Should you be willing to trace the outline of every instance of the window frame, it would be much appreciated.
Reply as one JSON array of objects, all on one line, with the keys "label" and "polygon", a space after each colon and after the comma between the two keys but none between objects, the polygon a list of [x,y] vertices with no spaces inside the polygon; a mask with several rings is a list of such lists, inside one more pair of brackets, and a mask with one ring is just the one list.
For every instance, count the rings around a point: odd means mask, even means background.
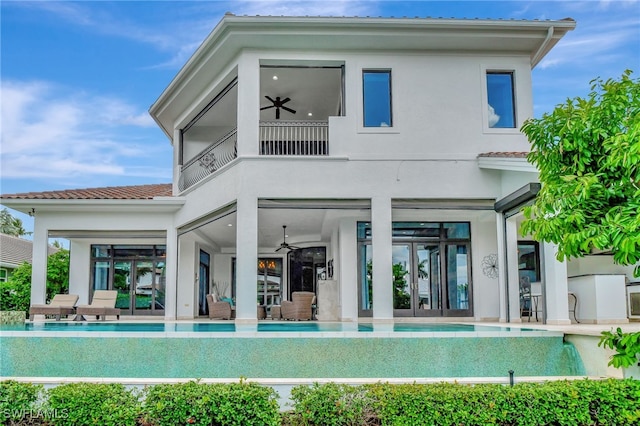
[{"label": "window frame", "polygon": [[[396,125],[393,112],[393,85],[392,81],[393,77],[391,68],[363,68],[361,73],[362,95],[362,100],[361,104],[362,112],[362,118],[360,121],[361,130],[378,132],[383,131],[393,131]],[[389,121],[388,126],[372,126],[366,124],[366,100],[367,98],[366,93],[365,76],[368,74],[388,74],[388,103]]]},{"label": "window frame", "polygon": [[[519,129],[521,125],[519,118],[519,110],[517,102],[517,73],[515,69],[502,68],[496,67],[482,67],[482,103],[481,107],[482,115],[482,124],[484,133],[509,134],[520,134]],[[507,74],[511,76],[511,96],[513,120],[513,127],[489,127],[489,99],[488,76],[491,74]]]}]

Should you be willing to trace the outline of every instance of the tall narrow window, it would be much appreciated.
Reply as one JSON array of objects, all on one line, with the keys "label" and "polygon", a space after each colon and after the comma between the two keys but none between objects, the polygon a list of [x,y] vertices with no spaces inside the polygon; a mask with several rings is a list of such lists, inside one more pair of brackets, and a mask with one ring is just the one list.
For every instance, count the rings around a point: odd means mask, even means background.
[{"label": "tall narrow window", "polygon": [[363,105],[364,127],[392,127],[391,93],[391,70],[365,70],[363,73]]},{"label": "tall narrow window", "polygon": [[516,128],[515,110],[514,95],[513,72],[487,72],[488,123],[488,127],[493,128]]}]

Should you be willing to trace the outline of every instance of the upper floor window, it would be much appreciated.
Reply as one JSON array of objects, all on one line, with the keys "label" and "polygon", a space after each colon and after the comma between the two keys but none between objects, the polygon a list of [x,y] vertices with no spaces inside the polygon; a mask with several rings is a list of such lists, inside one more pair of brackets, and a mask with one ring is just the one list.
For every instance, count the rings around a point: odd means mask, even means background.
[{"label": "upper floor window", "polygon": [[514,84],[513,72],[487,72],[487,89],[488,111],[488,128],[516,128],[514,93]]},{"label": "upper floor window", "polygon": [[363,70],[363,105],[364,127],[392,127],[391,93],[391,70]]}]

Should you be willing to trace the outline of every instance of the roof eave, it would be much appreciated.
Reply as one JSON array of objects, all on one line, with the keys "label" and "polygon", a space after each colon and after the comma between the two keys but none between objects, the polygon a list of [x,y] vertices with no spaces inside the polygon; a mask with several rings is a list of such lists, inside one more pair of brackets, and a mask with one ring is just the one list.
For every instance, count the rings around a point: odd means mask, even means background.
[{"label": "roof eave", "polygon": [[157,197],[153,199],[24,199],[0,199],[1,204],[26,214],[32,214],[39,211],[63,211],[86,212],[98,211],[103,212],[107,211],[114,212],[120,211],[127,212],[133,211],[162,212],[166,213],[178,211],[184,204],[186,200],[184,197]]}]

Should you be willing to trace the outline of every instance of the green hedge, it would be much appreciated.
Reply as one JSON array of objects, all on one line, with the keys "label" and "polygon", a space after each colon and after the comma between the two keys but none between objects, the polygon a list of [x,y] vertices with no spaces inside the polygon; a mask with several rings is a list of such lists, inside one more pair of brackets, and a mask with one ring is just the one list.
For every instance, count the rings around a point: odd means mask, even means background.
[{"label": "green hedge", "polygon": [[393,385],[384,383],[356,386],[333,383],[294,387],[291,392],[293,408],[289,413],[280,414],[276,392],[271,388],[244,381],[228,384],[206,384],[195,382],[148,386],[143,391],[129,390],[119,384],[74,383],[61,385],[43,392],[42,386],[10,381],[0,382],[0,407],[4,425],[137,425],[152,426],[193,425],[213,426],[232,425],[300,426],[377,425],[484,425],[516,426],[553,425],[606,425],[619,426],[640,424],[640,380],[601,380],[558,381],[542,383],[519,383],[512,387],[498,384],[465,385],[453,383],[443,383],[430,385],[408,384]]},{"label": "green hedge", "polygon": [[587,380],[538,383],[520,383],[512,387],[496,384],[467,385],[446,383],[430,385],[406,384],[397,385],[381,384],[353,386],[331,384],[295,387],[292,391],[293,410],[288,416],[289,425],[405,425],[409,426],[428,425],[502,425],[506,426],[553,425],[640,425],[640,380],[612,380],[600,381]]},{"label": "green hedge", "polygon": [[0,384],[0,416],[3,424],[11,424],[26,419],[30,418],[32,414],[37,414],[39,400],[44,386],[29,383],[25,383],[13,381],[2,381]]},{"label": "green hedge", "polygon": [[143,409],[145,424],[162,426],[191,424],[199,426],[220,425],[255,425],[276,426],[281,424],[277,393],[271,388],[241,380],[240,383],[222,384],[206,384],[195,382],[156,385],[148,388],[145,394],[145,400]]},{"label": "green hedge", "polygon": [[44,405],[47,413],[52,413],[50,424],[58,426],[82,426],[86,425],[121,426],[135,426],[140,415],[141,410],[138,393],[134,390],[128,390],[121,384],[69,383],[52,388],[47,391],[47,399]]}]

